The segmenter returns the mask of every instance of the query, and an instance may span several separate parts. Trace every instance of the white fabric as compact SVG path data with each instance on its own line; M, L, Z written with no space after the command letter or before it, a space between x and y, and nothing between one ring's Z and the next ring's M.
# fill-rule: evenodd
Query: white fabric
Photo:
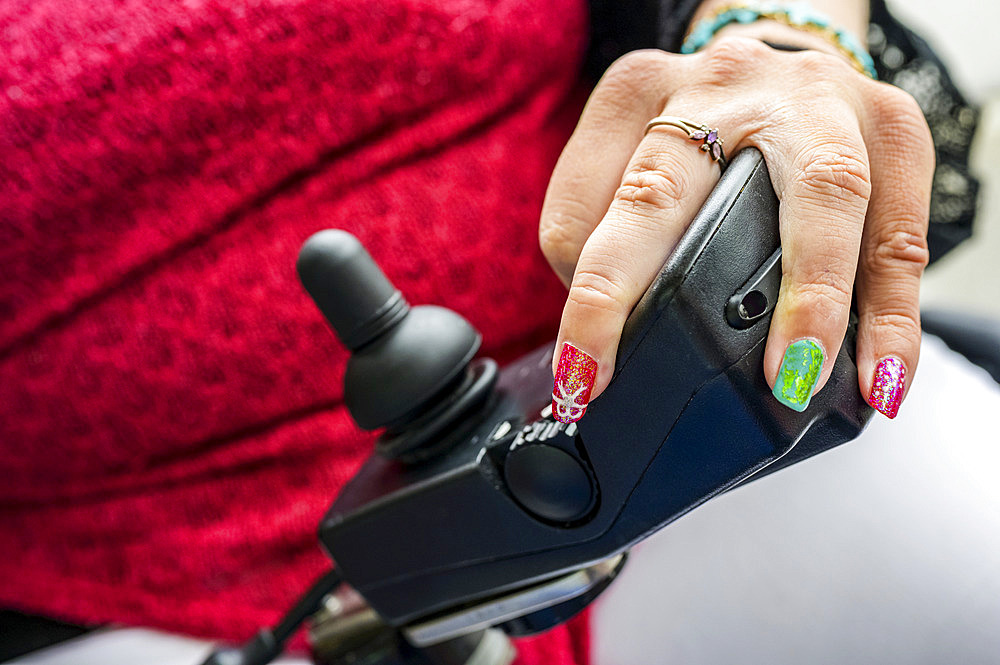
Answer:
M198 665L209 655L212 647L208 642L147 629L133 628L103 630L9 661L7 665ZM308 665L311 661L301 658L283 658L275 661L275 665Z

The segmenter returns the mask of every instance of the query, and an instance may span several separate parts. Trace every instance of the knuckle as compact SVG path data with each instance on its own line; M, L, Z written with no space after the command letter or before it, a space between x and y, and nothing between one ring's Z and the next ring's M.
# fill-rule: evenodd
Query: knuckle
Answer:
M626 295L625 290L619 282L613 277L596 271L581 269L575 275L568 294L568 300L581 309L622 318L627 314Z
M663 51L652 49L645 49L630 52L618 58L608 67L595 89L595 94L608 95L621 99L623 95L629 95L626 99L636 96L646 98L650 96L650 92L659 88L655 84L662 76L670 61L674 56Z
M838 319L845 315L850 305L852 297L852 286L847 281L840 277L831 277L836 273L828 272L818 278L798 285L798 300L802 302L804 306L812 309L817 312L825 312L830 316Z
M692 177L683 166L677 164L668 169L660 162L654 158L640 158L634 168L630 168L624 175L621 184L615 194L615 203L637 211L647 208L658 210L674 208L689 189Z
M897 143L918 152L920 160L932 165L935 158L933 138L925 116L917 101L910 93L891 85L872 82L879 89L873 96L873 111L878 121L878 125L881 131L891 133Z
M914 97L903 89L891 85L872 81L872 84L876 86L878 91L873 97L875 102L875 111L883 118L904 118L912 121L925 119L923 113Z
M576 235L570 230L582 223L577 219L559 212L549 212L542 215L539 227L539 244L543 255L552 267L558 270L575 264L579 251Z
M807 80L817 82L828 81L826 82L849 80L854 80L857 73L849 63L842 57L829 53L810 49L796 54L798 63L803 73L807 75Z
M913 312L898 310L884 310L873 313L869 316L869 324L873 327L885 331L890 330L894 331L903 339L914 340L919 338L921 334L921 324Z
M855 265L852 260L834 251L830 251L821 256L812 256L808 264L795 270L793 278L797 295L808 302L807 307L816 307L819 312L824 308L830 311L846 310L850 305L852 299L854 283Z
M842 307L849 307L852 299L853 285L853 274L849 275L839 270L826 270L815 277L810 286L814 291L823 295L828 300Z
M629 52L616 59L607 70L607 75L613 78L619 77L630 78L634 75L660 68L671 58L671 54L657 49L642 49Z
M863 323L866 327L875 332L882 346L902 351L919 345L921 334L921 326L917 314L903 311L879 311L877 312L869 312L864 318Z
M872 186L870 168L866 155L856 148L842 143L830 142L821 148L815 149L806 155L802 162L798 179L805 193L827 205L830 198L850 205L866 207L871 194Z
M767 57L770 49L759 40L740 37L725 37L714 41L702 52L703 62L699 68L700 72L704 73L709 81L731 82L735 77L740 76L749 71L756 71L760 62Z
M928 264L930 256L926 234L912 229L914 225L907 225L889 230L876 235L873 249L869 258L873 270L877 272L893 272L901 270L911 274L920 275Z

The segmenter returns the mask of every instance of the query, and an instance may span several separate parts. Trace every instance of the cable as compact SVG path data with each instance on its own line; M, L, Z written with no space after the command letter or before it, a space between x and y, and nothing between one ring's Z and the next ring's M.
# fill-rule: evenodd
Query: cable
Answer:
M316 580L273 629L262 628L254 637L239 648L227 647L215 649L200 665L266 665L282 653L286 641L293 635L303 622L320 609L323 598L334 591L343 582L338 570L331 570Z

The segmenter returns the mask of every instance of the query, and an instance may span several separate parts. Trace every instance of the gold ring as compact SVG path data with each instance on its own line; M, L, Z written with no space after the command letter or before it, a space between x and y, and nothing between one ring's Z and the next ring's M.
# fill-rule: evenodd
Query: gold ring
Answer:
M658 126L672 126L683 130L691 140L701 141L701 150L707 152L713 161L717 162L723 171L727 168L728 164L722 147L723 139L719 137L718 128L710 128L706 125L701 125L673 116L658 116L648 122L645 129L645 133Z

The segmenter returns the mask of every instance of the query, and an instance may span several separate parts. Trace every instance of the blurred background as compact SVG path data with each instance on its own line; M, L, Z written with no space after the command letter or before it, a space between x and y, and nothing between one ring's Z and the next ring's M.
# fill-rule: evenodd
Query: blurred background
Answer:
M955 0L951 2L935 2L931 0L899 0L887 3L893 11L919 34L927 39L949 67L958 86L975 102L981 105L983 112L973 155L973 165L982 185L979 214L974 237L956 249L928 272L924 281L922 299L925 306L948 307L1000 317L1000 144L1000 64L996 26L1000 25L1000 3L980 3L969 0Z

